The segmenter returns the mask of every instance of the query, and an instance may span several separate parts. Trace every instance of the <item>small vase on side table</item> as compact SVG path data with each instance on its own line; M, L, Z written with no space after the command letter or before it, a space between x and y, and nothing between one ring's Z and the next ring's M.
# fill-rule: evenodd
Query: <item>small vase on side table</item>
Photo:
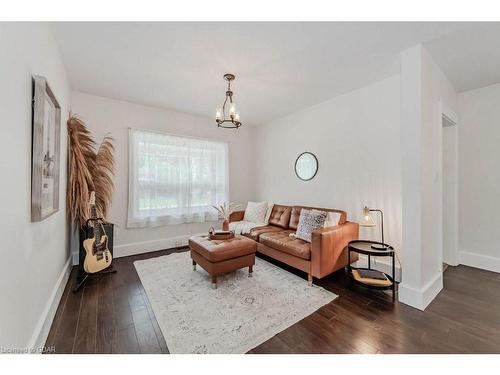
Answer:
M225 231L229 231L229 220L227 219L223 221L222 226L222 230Z

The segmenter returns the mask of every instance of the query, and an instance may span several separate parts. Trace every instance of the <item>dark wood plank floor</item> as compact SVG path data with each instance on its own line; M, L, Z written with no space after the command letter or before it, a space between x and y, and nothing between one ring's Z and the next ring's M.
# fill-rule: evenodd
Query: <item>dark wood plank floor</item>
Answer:
M323 280L314 280L317 284L339 295L338 298L303 320L283 331L254 349L249 353L500 353L500 274L463 266L448 267L444 275L444 289L424 312L412 308L400 303L392 304L390 295L379 291L371 291L356 286L350 289L343 271L338 272ZM133 261L186 250L176 249L114 259L117 274L94 279L78 293L71 293L76 277L76 268L72 273L53 322L46 345L55 347L55 353L168 353L168 348L134 267ZM304 274L282 265L286 269L292 271L305 278Z

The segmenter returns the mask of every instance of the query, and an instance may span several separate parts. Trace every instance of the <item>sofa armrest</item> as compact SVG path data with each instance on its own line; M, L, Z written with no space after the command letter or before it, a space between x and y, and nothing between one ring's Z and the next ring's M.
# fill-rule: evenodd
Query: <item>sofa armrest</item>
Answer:
M232 213L231 213L229 218L229 222L234 222L241 221L243 220L245 211L243 210L239 211L235 211Z
M359 224L351 222L346 222L338 226L322 228L312 232L311 249L311 272L313 276L320 278L325 276L347 265L347 252L346 247L350 240L354 240L359 238ZM352 261L357 260L353 253Z

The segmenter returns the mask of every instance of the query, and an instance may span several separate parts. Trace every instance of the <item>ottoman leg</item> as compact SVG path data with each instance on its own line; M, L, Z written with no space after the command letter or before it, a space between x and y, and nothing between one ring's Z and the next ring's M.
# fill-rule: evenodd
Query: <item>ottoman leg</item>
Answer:
M253 275L253 265L250 265L249 268L249 272L248 277L252 277Z
M212 276L212 287L213 289L217 289L217 276Z
M196 271L196 263L193 259L192 263L193 267L193 271Z

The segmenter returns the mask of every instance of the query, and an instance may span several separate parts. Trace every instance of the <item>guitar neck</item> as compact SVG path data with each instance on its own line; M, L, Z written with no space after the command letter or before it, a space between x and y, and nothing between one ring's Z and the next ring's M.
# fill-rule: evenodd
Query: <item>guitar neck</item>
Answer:
M93 229L95 242L100 243L101 235L99 228L99 226L97 220L94 220L93 222L94 224ZM91 208L91 218L93 219L97 219L97 212L96 207L94 204Z

